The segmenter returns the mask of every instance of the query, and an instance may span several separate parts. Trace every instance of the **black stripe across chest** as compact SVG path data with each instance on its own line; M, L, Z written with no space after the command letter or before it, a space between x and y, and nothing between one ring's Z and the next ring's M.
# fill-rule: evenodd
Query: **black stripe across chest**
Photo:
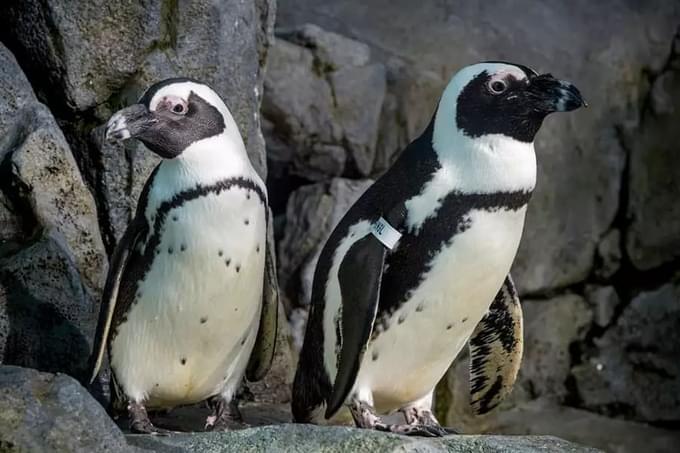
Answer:
M161 203L153 216L153 225L150 229L148 222L145 218L135 220L145 222L144 229L137 244L132 245L131 257L122 279L114 314L112 341L115 336L117 326L126 321L129 312L139 299L139 283L145 279L158 253L162 239L165 223L173 220L170 216L171 211L181 207L187 203L212 194L217 195L229 190L238 189L244 189L246 192L244 196L249 199L255 196L264 207L266 217L268 213L266 206L266 196L262 188L252 180L241 177L224 179L208 185L197 185L196 187L179 192L170 199ZM144 209L140 209L137 215L144 217ZM229 226L225 224L225 235ZM145 242L143 249L138 247Z
M387 321L396 310L409 299L412 292L422 283L425 273L431 269L432 263L437 254L453 241L456 236L468 230L471 226L470 212L474 210L490 212L503 211L516 211L526 206L531 196L531 191L514 191L512 192L482 193L465 194L458 192L452 192L443 199L441 205L434 214L426 219L417 231L404 233L396 250L389 254L386 260L386 270L383 276L377 317L378 323Z

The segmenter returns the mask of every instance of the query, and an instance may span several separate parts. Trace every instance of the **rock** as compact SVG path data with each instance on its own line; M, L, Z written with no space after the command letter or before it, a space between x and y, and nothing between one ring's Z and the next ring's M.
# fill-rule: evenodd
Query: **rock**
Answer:
M602 280L610 279L620 268L622 259L621 240L621 236L620 231L616 229L611 229L600 241L597 247L597 253L595 275Z
M542 399L521 405L509 411L498 412L486 431L499 434L524 436L531 435L551 435L584 445L589 445L613 453L636 453L640 452L659 453L667 453L675 451L680 440L680 434L676 431L655 428L644 424L604 417L587 411L567 407L557 406Z
M624 407L628 416L642 421L660 422L680 419L680 364L677 359L680 355L680 285L667 284L653 291L641 293L625 308L614 324L595 343L597 348L589 359L573 370L579 395L584 407L606 413Z
M370 52L367 45L333 33L329 33L313 25L306 25L283 34L277 39L271 51L265 83L265 94L262 113L274 124L267 141L282 143L293 149L289 154L293 159L296 173L315 180L341 175L345 170L346 154L336 152L339 147L344 149L355 171L364 177L371 173L375 156L379 119L385 93L385 69L381 63L370 62ZM333 150L333 157L330 161L326 154ZM320 157L309 157L320 153Z
M14 124L16 120L16 114L25 104L32 104L37 101L35 95L31 86L11 52L0 42L0 159L8 148L7 135Z
M53 117L44 105L37 103L18 112L17 128L12 131L15 145L9 157L11 168L5 191L10 190L24 210L32 213L35 223L42 227L53 227L63 235L69 247L73 251L78 269L91 289L100 291L105 280L108 264L100 233L95 203L93 198L83 181L71 151Z
M145 436L127 436L131 444L153 451L173 453L196 451L225 452L268 452L272 451L329 453L353 451L390 452L416 451L421 452L467 452L471 451L498 452L514 451L519 452L541 452L545 451L578 452L595 452L599 450L570 443L557 438L545 436L527 437L489 436L451 436L440 439L432 439L402 436L346 427L322 427L311 425L284 424L220 433L204 433L189 435L174 435L165 437Z
M124 436L108 416L103 408L72 378L64 374L42 373L31 369L2 365L0 369L0 449L7 453L32 451L71 452L91 452L95 451L122 452L141 451L128 445Z
M524 356L517 384L529 389L532 396L540 396L560 401L567 395L565 384L571 368L570 345L575 342L583 340L592 321L593 316L586 302L578 295L568 294L545 300L526 300L522 302L525 326Z
M5 156L13 146L11 131L16 128L17 112L25 105L37 102L31 86L10 51L0 43L0 173L2 179L6 179L5 172L1 167ZM6 194L1 191L3 185L0 181L0 243L21 241L24 237L21 217L11 200Z
M585 298L591 305L593 309L593 319L596 324L601 327L606 327L611 323L620 300L613 286L603 286L587 285L585 289Z
M0 246L6 242L13 242L20 241L23 235L21 221L19 215L15 212L12 204L5 195L4 193L0 192Z
M626 247L630 259L635 267L642 270L647 270L671 261L680 257L680 237L677 233L680 229L680 207L676 201L680 195L680 157L678 157L678 144L680 140L680 131L677 126L680 121L680 108L677 103L680 98L680 68L665 71L656 78L652 86L651 107L643 113L639 128L630 129L625 135L627 144L630 150L630 187L627 214L630 219L630 225L627 236Z
M2 25L2 38L26 64L25 69L36 85L43 87L45 95L53 104L78 110L86 110L107 100L127 79L133 75L148 53L154 46L162 48L171 47L174 33L172 21L176 21L176 11L170 11L162 2L149 0L132 3L117 0L109 1L100 0L92 1L78 0L67 4L52 0L45 2L28 0L12 3L3 14Z
M378 134L378 127L386 86L384 66L379 63L358 67L348 67L342 68L330 74L336 106L336 119L344 130L344 143L353 159L355 165L362 176L367 176L371 174L375 157L376 145Z
M37 241L13 255L0 259L0 363L29 367L51 372L62 371L81 378L86 367L96 324L95 300L82 283L74 259L62 235L55 230L48 230Z
M345 170L345 166L347 159L347 152L343 147L336 145L315 144L311 148L299 150L295 155L292 161L291 173L312 181L323 181L331 177L338 177L342 175Z
M336 178L329 182L305 186L292 193L288 203L284 235L278 245L279 267L279 280L286 307L290 310L294 305L307 305L311 297L311 284L318 257L328 236L350 207L374 181L368 180L353 180Z
M602 235L610 229L618 208L625 156L616 128L636 115L645 101L644 73L648 68L658 72L668 60L668 47L680 17L680 6L671 0L635 7L624 0L607 0L592 8L569 8L556 4L537 8L529 1L509 4L501 1L486 2L481 10L475 2L465 2L452 6L446 2L419 3L406 0L379 0L357 7L356 0L290 0L279 5L278 25L288 30L313 21L323 28L369 44L373 61L385 63L394 58L404 61L406 66L439 74L445 81L458 69L471 62L492 59L515 60L572 81L581 87L591 107L568 116L549 118L540 133L536 145L539 166L537 190L530 205L524 237L514 271L516 283L524 293L541 293L549 289L573 284L585 279L593 267L596 248ZM601 40L602 29L594 18L607 16L612 39ZM618 68L614 73L602 70L584 55L595 56L608 67ZM436 104L435 97L429 109L418 109L427 121ZM409 112L407 104L397 112ZM529 12L517 17L518 9ZM537 34L551 38L537 40Z
M15 59L6 48L0 45L0 96L3 101L0 110L0 188L4 194L0 196L0 217L10 227L2 232L5 238L20 241L27 239L32 229L54 227L63 235L76 258L78 268L92 290L99 290L103 284L107 268L107 259L102 242L94 199L84 183L69 146L55 120L47 108L39 103Z
M290 146L307 147L313 145L312 139L319 143L338 143L341 139L341 132L332 117L333 103L331 88L324 78L315 72L315 57L311 50L280 39L275 39L269 54L267 72L264 85L263 115L269 119L277 129L274 133L281 136Z
M363 66L369 63L371 56L371 52L369 46L361 42L346 37L339 34L327 31L313 24L304 24L299 28L288 32L284 32L280 34L288 41L296 44L300 46L312 49L317 59L324 64L329 65L328 71L347 66Z

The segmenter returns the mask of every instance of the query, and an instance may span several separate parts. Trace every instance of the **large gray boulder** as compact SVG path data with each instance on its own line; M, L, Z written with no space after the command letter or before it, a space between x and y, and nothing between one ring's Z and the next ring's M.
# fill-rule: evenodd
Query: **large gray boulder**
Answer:
M104 451L113 453L141 451L128 445L124 436L104 410L77 381L65 374L42 373L32 369L10 366L0 366L0 450L9 453L37 452L84 453Z
M680 434L677 430L663 429L640 423L605 417L588 411L557 405L545 400L537 400L521 404L511 410L493 413L487 417L485 432L523 436L549 433L572 442L595 447L611 453L667 453L674 452L680 444Z
M532 2L458 2L454 6L446 2L413 2L409 0L379 0L357 6L356 1L291 0L280 4L278 22L282 28L291 28L309 22L370 44L373 55L386 61L396 57L413 69L417 78L424 70L443 75L439 90L422 90L423 96L430 92L429 109L417 109L423 114L433 111L440 93L449 76L461 67L475 61L497 59L521 62L570 80L580 87L591 107L567 116L548 118L536 142L539 165L538 186L530 207L524 238L515 268L516 281L523 292L540 292L550 288L566 286L584 279L591 271L599 240L610 228L618 209L625 156L616 128L635 115L644 101L644 71L659 71L668 59L668 50L680 16L680 5L672 0L640 4L619 0L608 0L580 8L554 3L537 6ZM601 17L607 17L608 39L602 39ZM384 133L399 137L405 128L397 122L397 130ZM410 102L398 109L404 115L410 112ZM420 133L414 128L409 134Z
M0 112L0 189L3 193L1 199L5 208L0 208L0 218L9 218L8 222L14 226L13 240L25 239L32 234L32 230L42 228L54 228L62 234L75 257L78 269L91 289L98 290L102 287L107 269L107 259L100 233L94 198L84 183L71 150L54 118L47 108L37 100L12 54L0 44L0 95L3 101ZM8 213L14 213L15 221ZM17 231L21 225L21 234Z
M573 369L578 393L585 407L607 413L623 406L629 408L629 415L639 420L650 422L671 421L680 419L680 315L680 283L675 285L667 284L655 290L641 293L623 310L612 328L608 329L601 338L595 340L596 350L591 352L584 362Z
M410 437L345 427L322 427L311 425L301 425L285 424L221 433L210 433L186 435L176 435L167 437L129 436L128 440L133 445L161 453L176 453L202 451L218 453L237 452L281 452L300 453L305 452L332 453L370 451L377 453L400 452L419 452L428 453L443 452L460 453L474 451L481 451L491 453L511 451L521 453L556 451L568 453L595 452L600 450L570 443L554 437L545 436L523 437L488 436L452 436L440 439L431 439Z
M523 300L522 305L525 325L524 352L522 365L519 372L518 385L530 389L532 396L542 396L560 401L567 395L566 381L571 369L570 344L584 340L593 319L592 311L584 299L576 295L568 294L545 300Z
M626 247L630 259L637 268L647 270L671 261L680 257L680 205L677 201L680 197L680 130L677 126L680 122L680 30L679 28L673 55L664 71L657 75L653 81L647 107L642 113L639 126L626 129L625 141L630 149L630 166L629 197L627 212L630 222L627 238Z
M23 366L52 372L61 371L82 378L87 364L95 328L97 305L94 298L81 281L75 260L63 236L56 230L47 230L34 243L13 254L0 258L0 363Z
M135 2L97 0L93 1L79 0L66 3L58 1L33 1L11 2L4 8L2 23L4 30L1 35L11 48L25 57L26 69L30 77L45 90L45 95L60 106L80 110L85 110L103 102L134 73L148 52L155 46L168 46L173 11L162 11L162 3L153 1ZM162 15L165 22L165 31L160 27Z
M42 104L37 103L30 108L25 108L17 114L17 128L13 130L15 147L8 158L12 169L8 172L9 181L4 182L15 198L16 203L32 214L33 220L39 226L56 228L64 237L75 257L77 265L88 285L95 290L102 289L108 267L107 258L100 233L95 202L82 178L68 144L48 109Z
M371 60L371 53L367 45L321 29L314 25L306 24L294 30L284 32L275 41L269 56L262 113L273 125L267 140L281 143L292 150L288 153L292 172L314 181L353 172L365 176L371 174L376 155L379 122L385 93L386 77L384 65Z

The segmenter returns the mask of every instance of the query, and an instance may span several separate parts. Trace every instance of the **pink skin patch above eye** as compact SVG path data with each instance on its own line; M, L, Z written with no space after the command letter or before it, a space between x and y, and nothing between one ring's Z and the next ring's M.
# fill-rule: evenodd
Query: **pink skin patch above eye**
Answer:
M177 96L165 96L160 100L156 106L156 111L167 111L174 112L177 105L181 105L183 108L178 112L186 112L187 108L187 104L185 100Z

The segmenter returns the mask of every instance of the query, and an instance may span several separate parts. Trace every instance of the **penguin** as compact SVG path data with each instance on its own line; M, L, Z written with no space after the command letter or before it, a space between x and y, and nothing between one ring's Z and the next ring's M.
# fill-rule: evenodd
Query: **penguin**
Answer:
M575 86L522 65L504 62L484 62L465 67L453 76L444 91L434 115L424 132L403 150L391 168L360 197L334 229L321 252L314 275L309 318L294 380L292 410L295 422L327 424L341 421L344 405L358 427L409 435L442 436L455 431L442 427L432 412L433 390L467 342L470 353L471 403L476 413L489 412L510 392L518 371L522 353L522 314L518 295L509 272L522 235L526 210L536 182L536 160L533 141L545 117L553 112L574 110L586 104ZM380 415L401 411L406 423L386 424Z
M105 138L110 141L135 139L162 158L147 180L140 196L135 215L114 251L104 290L90 367L90 384L97 377L107 351L111 370L113 408L127 408L132 432L157 434L166 431L151 424L147 410L165 409L207 400L213 412L206 421L206 429L225 430L233 422L242 421L235 395L245 376L250 380L259 380L267 373L273 357L277 325L278 294L276 288L273 251L266 244L271 225L265 185L252 166L237 126L225 103L208 85L186 78L173 78L156 83L147 89L138 102L115 113L106 125Z

